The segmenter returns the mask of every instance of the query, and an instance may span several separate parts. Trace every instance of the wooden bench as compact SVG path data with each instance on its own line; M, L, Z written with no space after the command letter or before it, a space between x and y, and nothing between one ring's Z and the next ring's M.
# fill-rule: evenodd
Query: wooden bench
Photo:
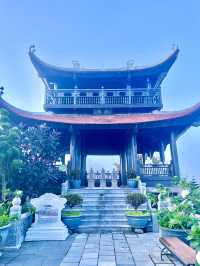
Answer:
M171 254L175 256L183 265L188 266L194 266L196 262L196 254L195 250L176 237L162 237L159 239L160 243L165 247L161 250L161 260L163 260L163 255ZM166 253L167 250L170 253Z

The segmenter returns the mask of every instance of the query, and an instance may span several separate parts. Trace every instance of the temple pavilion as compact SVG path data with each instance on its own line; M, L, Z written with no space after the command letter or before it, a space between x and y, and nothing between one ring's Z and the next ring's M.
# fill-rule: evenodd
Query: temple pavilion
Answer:
M156 64L137 68L130 60L125 68L93 69L82 68L78 61L73 61L73 66L69 68L58 67L45 62L36 55L35 47L33 45L29 51L30 60L44 84L45 91L44 108L45 112L41 113L28 112L13 106L0 97L0 106L8 110L15 121L21 121L30 125L45 123L54 128L58 129L62 134L63 145L70 156L70 170L79 171L83 186L87 186L86 159L88 155L120 155L120 178L119 185L124 187L127 183L127 172L134 171L150 187L160 183L169 187L172 177L180 175L176 140L192 126L198 126L200 121L200 103L181 111L167 112L163 110L161 84L175 62L180 51L176 47L165 59ZM146 161L147 156L151 159L155 151L159 153L160 161L156 163ZM165 151L169 144L171 155L171 162L166 164Z

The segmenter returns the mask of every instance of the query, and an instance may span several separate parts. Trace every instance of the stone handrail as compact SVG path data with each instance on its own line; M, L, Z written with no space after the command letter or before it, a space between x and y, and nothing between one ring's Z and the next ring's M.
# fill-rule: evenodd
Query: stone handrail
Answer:
M87 175L88 183L88 187L90 188L94 188L95 186L95 182L96 180L100 180L100 187L105 188L106 186L106 180L110 180L111 181L111 185L113 188L117 188L118 186L119 174L120 173L113 169L113 171L112 172L106 171L103 169L100 171L98 171L94 172L92 168L89 173Z

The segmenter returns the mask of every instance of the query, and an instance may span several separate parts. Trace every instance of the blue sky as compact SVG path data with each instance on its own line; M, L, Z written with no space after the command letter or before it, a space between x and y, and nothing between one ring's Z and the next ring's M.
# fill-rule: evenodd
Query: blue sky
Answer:
M134 59L136 65L155 63L169 53L174 42L180 47L180 54L178 60L172 68L162 85L163 97L163 102L166 110L179 110L200 101L200 18L199 14L200 6L200 0L188 1L184 0L180 1L168 0L164 1L158 0L62 0L55 1L51 0L0 0L0 84L5 87L5 98L18 107L33 111L42 111L44 88L31 64L27 54L30 44L36 44L37 53L40 57L50 63L65 66L70 66L72 60L78 59L83 67L109 67L125 65L127 60ZM199 158L200 154L200 128L191 128L178 142L178 146L182 171L183 175L200 176Z

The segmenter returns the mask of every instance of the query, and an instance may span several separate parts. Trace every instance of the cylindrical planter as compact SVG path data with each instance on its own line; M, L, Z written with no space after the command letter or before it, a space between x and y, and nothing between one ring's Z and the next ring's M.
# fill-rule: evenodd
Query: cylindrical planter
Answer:
M4 247L8 234L10 226L10 224L7 225L2 227L0 227L0 246L1 248Z
M75 232L77 230L81 223L81 215L77 215L79 216L62 216L61 221L62 219L62 221L67 227L70 231Z
M137 186L137 180L135 179L128 179L127 182L129 188L136 188Z
M72 187L75 189L80 189L81 185L81 180L79 179L74 179L76 180L72 180Z
M148 223L151 219L152 218L148 215L140 216L127 215L129 225L133 228L136 229L144 229L146 228Z
M181 229L172 229L160 227L160 236L165 237L176 237L180 239L187 244L189 244L189 241L187 239L188 233Z

